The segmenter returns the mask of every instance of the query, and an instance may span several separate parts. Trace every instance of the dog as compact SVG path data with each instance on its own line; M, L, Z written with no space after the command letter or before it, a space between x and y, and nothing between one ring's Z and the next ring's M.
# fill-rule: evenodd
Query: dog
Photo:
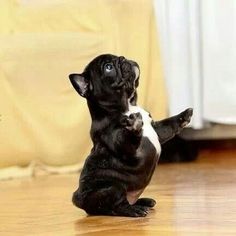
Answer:
M139 66L135 61L129 60L122 56L117 56L109 54L104 54L95 58L89 63L81 74L70 74L69 78L74 88L82 97L86 98L92 121L91 126L90 135L94 146L86 160L80 176L79 185L78 189L73 194L72 201L74 205L84 210L90 215L103 215L137 217L143 217L147 215L150 208L153 208L156 203L155 199L147 198L139 198L143 191L150 181L161 153L161 145L171 139L185 127L190 121L193 110L190 108L175 116L159 121L154 121L149 113L137 105L137 89L139 82L140 71Z

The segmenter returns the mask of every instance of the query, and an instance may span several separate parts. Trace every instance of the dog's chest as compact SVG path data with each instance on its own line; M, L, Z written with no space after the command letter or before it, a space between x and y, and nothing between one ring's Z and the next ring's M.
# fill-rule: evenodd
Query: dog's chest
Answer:
M161 148L158 136L154 129L153 128L151 124L152 120L152 119L149 115L149 113L140 107L138 106L134 106L130 104L129 105L129 109L126 113L126 115L129 115L133 113L138 113L138 112L142 115L143 123L143 136L148 138L149 140L155 148L157 153L160 154L161 150Z

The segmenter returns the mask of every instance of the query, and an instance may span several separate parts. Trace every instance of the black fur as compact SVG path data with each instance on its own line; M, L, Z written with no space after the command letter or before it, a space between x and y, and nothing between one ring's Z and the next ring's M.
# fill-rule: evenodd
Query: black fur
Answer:
M90 154L87 158L80 176L79 187L74 193L72 200L75 205L80 208L85 210L88 214L99 215L114 215L138 217L147 215L148 209L154 206L156 202L152 199L135 197L134 200L130 200L129 196L136 191L140 191L139 195L142 191L149 183L158 160L160 154L149 139L143 135L143 118L141 113L137 112L128 115L124 114L129 110L129 103L136 106L137 98L136 89L138 85L139 75L137 72L139 68L136 62L108 54L99 56L89 63L82 74L71 74L69 77L73 86L80 95L86 98L92 121L90 133L93 143L93 147ZM181 131L185 125L189 122L192 115L192 109L189 109L176 116L158 122L152 121L152 126L158 135L161 144L165 142Z

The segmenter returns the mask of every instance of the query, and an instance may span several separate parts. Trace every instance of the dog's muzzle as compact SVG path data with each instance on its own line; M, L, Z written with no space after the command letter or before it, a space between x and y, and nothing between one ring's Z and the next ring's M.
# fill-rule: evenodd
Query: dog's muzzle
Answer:
M129 96L133 93L136 88L138 84L138 80L140 73L139 67L137 63L134 61L125 59L124 57L120 57L119 60L118 62L117 60L117 68L119 63L120 64L121 72L121 76L119 80L117 79L111 86L113 89L118 90L122 88L125 88Z

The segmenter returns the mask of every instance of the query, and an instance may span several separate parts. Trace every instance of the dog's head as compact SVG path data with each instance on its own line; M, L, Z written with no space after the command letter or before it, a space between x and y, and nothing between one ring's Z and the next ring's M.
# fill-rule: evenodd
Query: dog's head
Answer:
M121 57L109 54L104 54L97 57L90 62L86 67L83 73L79 74L70 74L69 77L72 84L75 89L80 95L88 100L97 101L99 104L118 103L124 99L129 100L133 99L137 87L139 82L139 67L137 63L133 61L127 59L121 56Z

